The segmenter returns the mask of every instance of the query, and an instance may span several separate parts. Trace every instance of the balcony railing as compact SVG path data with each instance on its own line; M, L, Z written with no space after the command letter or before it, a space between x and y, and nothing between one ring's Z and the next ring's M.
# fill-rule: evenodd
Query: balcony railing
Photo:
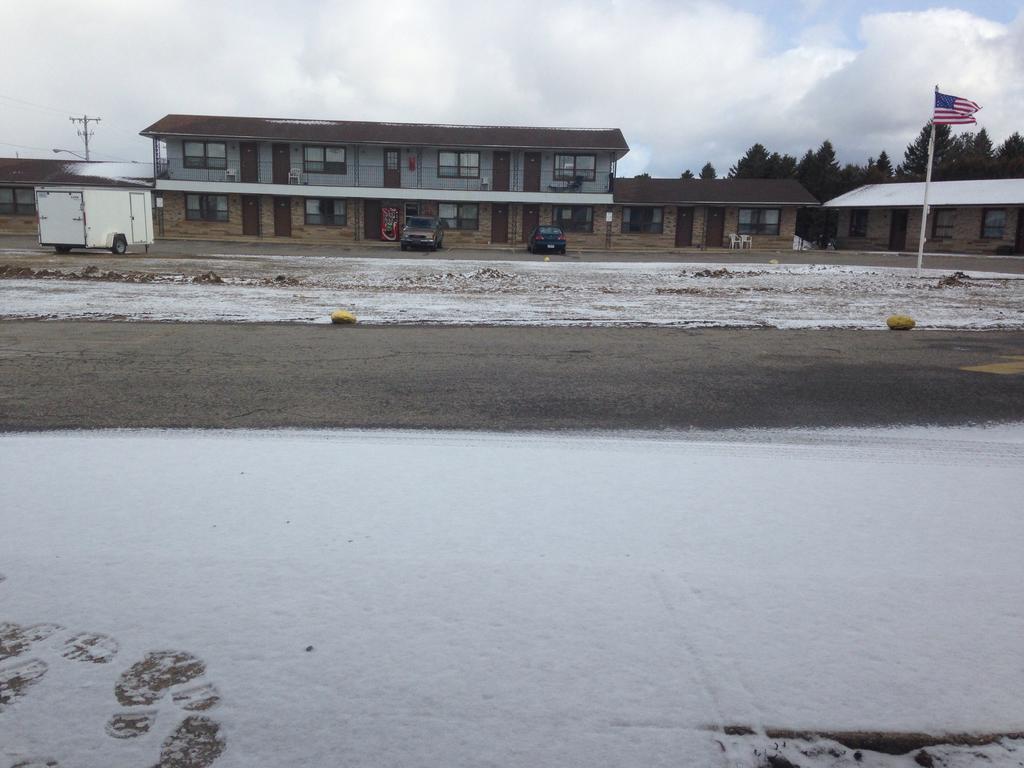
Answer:
M419 163L413 170L404 164L399 170L386 170L383 165L346 164L344 173L330 173L308 172L301 166L278 169L276 175L273 162L250 163L243 168L230 163L221 169L188 167L179 159L163 159L157 162L157 179L203 182L232 182L310 186L363 187L383 188L473 191L489 191L496 190L493 167L481 165L478 174L470 177L455 177L439 174L437 166ZM578 177L568 180L541 179L539 189L529 191L598 194L608 194L611 190L611 175L599 175L595 181ZM516 169L509 169L508 175L507 192L525 192L523 174Z

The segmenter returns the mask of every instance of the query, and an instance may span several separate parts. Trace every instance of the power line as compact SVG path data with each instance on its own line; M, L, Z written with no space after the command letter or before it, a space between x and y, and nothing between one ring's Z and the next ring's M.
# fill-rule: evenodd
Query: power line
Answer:
M14 147L20 149L24 149L48 152L52 152L52 148L48 148L35 146L25 145L0 140L0 145ZM117 156L114 156L107 153L93 151L92 154L107 158L113 161L135 163L145 163L148 161L133 160Z

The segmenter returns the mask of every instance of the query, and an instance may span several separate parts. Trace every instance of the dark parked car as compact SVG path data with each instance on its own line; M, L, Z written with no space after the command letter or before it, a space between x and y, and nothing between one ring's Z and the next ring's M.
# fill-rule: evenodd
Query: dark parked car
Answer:
M438 218L421 216L412 216L407 219L402 232L400 242L401 250L405 251L409 248L428 248L435 251L443 246L443 231Z
M534 228L530 234L527 244L527 250L532 253L547 252L566 253L566 236L560 227L552 225L541 225Z

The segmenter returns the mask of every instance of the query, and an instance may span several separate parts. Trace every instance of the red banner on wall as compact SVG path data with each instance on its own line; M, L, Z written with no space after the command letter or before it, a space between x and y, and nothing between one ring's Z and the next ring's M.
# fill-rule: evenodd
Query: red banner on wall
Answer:
M382 207L381 212L381 239L388 241L397 241L399 234L400 209L396 207Z

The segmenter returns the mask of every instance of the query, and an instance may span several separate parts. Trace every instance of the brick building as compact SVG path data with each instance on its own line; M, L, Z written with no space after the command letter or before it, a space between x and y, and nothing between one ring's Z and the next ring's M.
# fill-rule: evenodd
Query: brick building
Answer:
M153 140L157 195L163 202L154 226L161 237L300 240L321 243L393 240L407 216L428 215L441 218L447 245L521 243L534 225L552 220L574 225L589 220L611 203L615 164L629 149L620 130L413 124L181 115L167 115L140 133Z
M1024 179L1000 179L994 180L947 181L932 182L929 192L929 214L927 223L925 249L930 252L946 252L982 254L1009 253L1024 254ZM837 246L844 249L917 252L925 184L918 182L866 185L825 203L826 209L837 209Z

